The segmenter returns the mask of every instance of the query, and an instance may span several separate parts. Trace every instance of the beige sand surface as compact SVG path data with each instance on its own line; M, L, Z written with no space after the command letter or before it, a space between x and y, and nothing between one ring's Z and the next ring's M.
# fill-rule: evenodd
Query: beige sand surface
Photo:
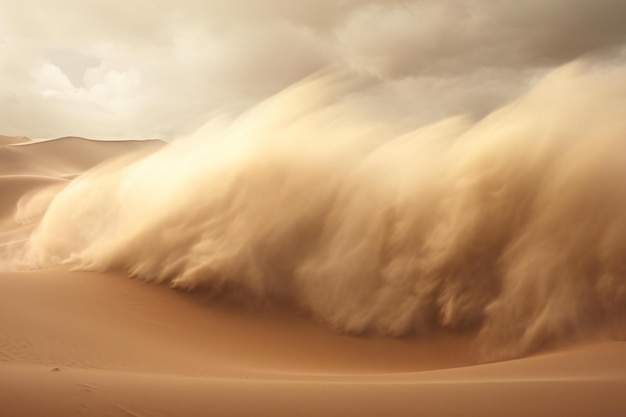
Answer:
M626 408L626 343L604 342L572 347L526 359L479 365L469 340L438 336L429 341L356 338L338 335L306 318L279 311L268 312L242 311L222 306L206 305L193 298L164 288L113 275L90 273L71 273L62 268L28 273L4 273L0 275L0 395L1 416L162 415L170 416L237 415L367 415L483 415L487 416L586 415L621 416Z
M119 275L69 271L65 266L37 271L0 273L0 416L383 416L626 416L626 343L599 339L546 351L532 357L491 364L482 364L472 335L433 334L428 340L354 337L341 335L303 315L287 309L236 308ZM56 141L0 146L0 245L25 237L36 223L37 218L15 219L16 207L23 197L34 190L50 189L52 194L68 183L67 178L113 156L160 144L85 141L73 137Z
M148 151L157 149L162 146L163 142L157 140L147 141L97 141L74 137L66 137L55 140L39 141L32 141L10 144L0 143L0 161L0 175L45 175L59 177L73 176L109 159L136 151Z
M30 142L30 139L26 137L22 136L6 136L0 135L0 146L4 145L15 144Z

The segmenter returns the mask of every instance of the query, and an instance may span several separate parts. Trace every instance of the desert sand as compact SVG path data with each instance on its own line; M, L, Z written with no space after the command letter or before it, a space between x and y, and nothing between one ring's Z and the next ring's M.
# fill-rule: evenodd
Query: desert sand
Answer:
M620 416L626 415L626 343L607 339L602 335L547 347L523 358L487 363L477 347L475 330L462 333L435 332L427 337L347 336L289 306L236 306L203 296L201 292L185 293L115 273L77 272L64 265L32 271L0 273L0 417L37 416L429 416ZM0 245L14 245L28 238L44 209L24 218L15 217L20 200L34 191L49 190L51 197L72 182L77 175L106 160L137 151L151 152L164 145L156 142L99 142L70 137L38 143L22 138L0 137Z

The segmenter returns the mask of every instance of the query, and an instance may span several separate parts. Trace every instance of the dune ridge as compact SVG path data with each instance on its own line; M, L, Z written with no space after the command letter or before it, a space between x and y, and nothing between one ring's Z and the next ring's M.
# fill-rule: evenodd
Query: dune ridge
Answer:
M15 144L26 143L30 142L30 139L24 136L8 136L0 135L0 146L10 145Z
M135 141L98 141L75 137L65 137L56 139L41 141L31 141L19 143L13 143L0 147L0 175L12 174L35 175L44 175L59 177L75 176L103 162L134 151L143 152L155 150L164 145L162 141L157 140ZM70 153L66 150L70 148Z

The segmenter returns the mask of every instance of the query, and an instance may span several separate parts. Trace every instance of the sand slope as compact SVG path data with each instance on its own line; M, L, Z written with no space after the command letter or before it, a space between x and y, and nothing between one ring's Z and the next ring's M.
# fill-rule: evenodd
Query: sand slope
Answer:
M254 313L203 304L180 293L113 275L69 272L57 269L30 273L5 273L0 275L0 399L3 416L78 416L82 415L113 416L135 415L146 416L260 415L275 416L359 415L364 416L394 415L573 416L620 416L626 409L626 399L622 394L626 384L626 343L595 343L510 362L477 365L469 341L438 337L428 341L354 338L338 335L305 318L279 312Z
M144 151L152 151L161 147L165 144L159 140L147 141L97 141L74 137L66 137L53 140L19 143L0 146L0 175L36 175L73 176L79 174L96 165L110 159L133 152Z
M26 137L22 136L6 136L0 135L0 146L6 145L23 143L30 142L30 139Z

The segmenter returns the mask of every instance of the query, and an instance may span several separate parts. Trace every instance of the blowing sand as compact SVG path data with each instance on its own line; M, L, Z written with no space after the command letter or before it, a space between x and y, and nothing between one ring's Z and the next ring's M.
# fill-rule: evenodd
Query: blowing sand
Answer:
M626 129L622 113L624 100L610 84L622 80L623 72L604 82L571 74L571 70L552 75L533 93L475 125L456 119L403 135L347 118L316 95L329 86L317 79L269 102L229 126L208 126L230 140L205 146L193 139L166 146L160 142L100 142L71 137L41 142L0 136L0 279L0 416L574 416L626 416L626 344L623 340L626 286L623 282L624 214L624 154L619 153ZM572 113L583 116L603 102L611 104L594 125L571 128ZM575 87L584 94L579 99L552 101ZM288 137L323 137L293 145ZM299 109L293 102L321 102Z
M422 339L410 338L351 337L336 332L306 316L282 307L243 309L110 273L70 272L65 266L30 272L0 272L0 416L7 416L249 416L452 416L622 416L626 410L626 343L600 340L564 347L524 359L485 364L477 350L474 331L459 335L441 332ZM0 209L4 238L30 227L16 224L12 216L20 197L36 189L63 187L68 181L62 178L68 170L60 170L61 175L41 176L22 174L1 175L2 204ZM53 143L57 158L78 158L74 141ZM124 146L120 143L110 143L111 154ZM26 172L34 167L26 164L17 172ZM79 141L86 150L93 142ZM107 144L93 143L94 147L101 148Z

